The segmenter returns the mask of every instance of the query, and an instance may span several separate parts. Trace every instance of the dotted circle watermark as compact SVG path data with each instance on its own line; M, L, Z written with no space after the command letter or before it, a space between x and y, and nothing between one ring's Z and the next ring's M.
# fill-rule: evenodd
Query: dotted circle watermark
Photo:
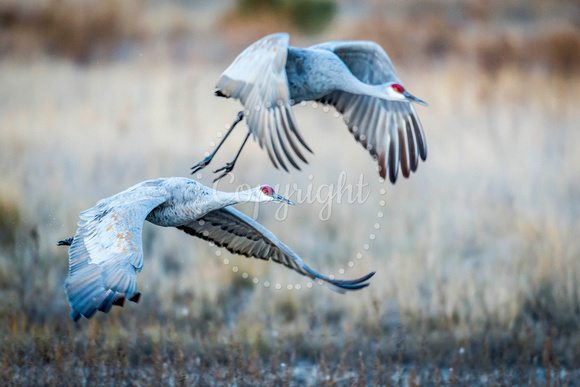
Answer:
M294 290L298 291L302 289L302 285L298 283L293 284L289 283L284 286L280 281L273 284L268 280L261 282L257 276L253 276L246 272L242 272L240 276L244 279L249 280L255 285L261 285L265 288L273 288L277 290L286 290L290 291ZM360 251L355 254L355 259L347 261L347 266L350 270L355 267L355 260L360 261L365 257L364 252ZM381 221L384 217L383 211L379 210L376 215L376 219L373 228L380 231L381 225ZM238 274L240 270L238 266L233 264L228 258L223 258L222 263L226 266L231 266L231 271ZM320 286L324 285L324 281L319 280L311 280L306 283L306 288L311 289L316 282ZM223 251L217 247L214 242L209 241L208 246L217 248L214 252L216 257L221 257ZM367 241L362 242L362 249L366 253L370 252L371 246ZM372 231L368 236L368 242L376 241L376 234ZM378 204L380 208L386 207L386 201L380 197ZM317 102L311 102L310 106L316 110L321 105ZM329 106L323 104L322 111L326 113L330 112ZM348 271L342 267L337 270L340 275L343 275ZM337 111L333 111L333 117L338 119L342 115ZM215 136L220 139L224 136L224 132L218 131ZM212 149L217 145L215 141L210 140L209 145ZM199 171L195 176L198 180L203 178L203 174ZM384 196L387 191L383 188L379 188L380 195ZM226 130L230 129L231 123L227 123L223 125ZM378 177L377 181L381 184L385 182L384 178ZM348 124L349 118L343 116L343 123ZM308 106L307 101L301 101L300 106ZM285 103L280 99L277 104L281 106ZM208 157L210 152L205 151L203 157ZM354 125L353 130L354 133L358 132L358 128ZM364 141L367 138L362 134L359 138ZM368 144L367 149L372 151L372 145ZM244 110L244 115L250 114L249 110ZM313 175L309 175L308 180L313 181ZM331 274L327 276L333 280L335 275ZM254 110L259 111L261 106L256 106ZM232 177L231 183L234 181L233 173L229 173ZM271 103L267 102L266 107L271 107ZM290 105L294 106L294 101L290 100ZM378 160L375 155L372 160ZM375 171L379 171L378 165Z

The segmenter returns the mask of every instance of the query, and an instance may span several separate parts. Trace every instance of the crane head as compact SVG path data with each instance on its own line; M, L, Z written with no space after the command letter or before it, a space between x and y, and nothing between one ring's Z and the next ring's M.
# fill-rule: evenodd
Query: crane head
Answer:
M419 105L428 106L428 104L422 100L414 96L407 91L405 89L403 86L397 83L390 83L385 90L390 100L398 100L402 101L415 102L421 104Z
M272 187L265 185L264 186L258 187L261 197L261 201L274 201L286 203L291 205L295 204L291 201L287 199L276 193Z

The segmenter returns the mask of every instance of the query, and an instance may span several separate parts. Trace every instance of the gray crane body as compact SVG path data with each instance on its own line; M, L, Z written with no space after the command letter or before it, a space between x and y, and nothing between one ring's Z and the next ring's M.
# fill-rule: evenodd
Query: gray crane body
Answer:
M182 178L165 179L162 183L171 196L171 199L161 204L152 210L145 219L156 225L166 227L178 227L197 219L201 218L209 212L216 209L236 203L233 198L228 199L222 196L217 192L190 179Z

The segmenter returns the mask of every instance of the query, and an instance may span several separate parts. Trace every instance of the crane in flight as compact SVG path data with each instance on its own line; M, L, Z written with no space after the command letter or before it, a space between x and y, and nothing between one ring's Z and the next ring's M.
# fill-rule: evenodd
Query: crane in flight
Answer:
M412 102L427 106L425 102L409 93L402 84L389 57L377 43L369 41L334 41L303 48L289 46L289 34L277 33L262 38L245 49L223 73L218 80L215 95L222 97L239 99L244 106L219 144L211 154L192 168L192 174L206 167L237 124L246 116L249 131L233 160L213 173L224 172L213 181L220 179L232 171L239 156L250 135L266 150L270 159L276 168L280 167L288 171L287 163L300 171L296 158L307 164L303 149L313 153L297 129L291 106L303 101L315 101L333 106L343 115L343 119L356 141L364 147L377 162L380 176L385 179L388 173L390 181L395 184L400 166L404 177L409 177L411 171L416 171L419 157L424 161L427 155L425 136Z
M354 280L340 280L323 275L309 268L302 259L268 230L257 222L230 206L244 202L272 202L293 203L278 194L268 185L240 192L230 193L214 190L188 178L171 177L142 182L122 192L99 201L95 206L79 214L80 220L74 237L59 241L58 245L69 246L69 274L65 284L65 289L72 311L70 315L72 320L77 321L82 317L90 318L98 311L108 313L113 305L123 305L125 298L137 303L140 297L136 283L136 273L141 271L143 266L142 229L145 220L160 226L177 228L189 234L212 242L236 254L267 260L272 260L314 280L324 283L332 289L341 293L366 287L374 272Z

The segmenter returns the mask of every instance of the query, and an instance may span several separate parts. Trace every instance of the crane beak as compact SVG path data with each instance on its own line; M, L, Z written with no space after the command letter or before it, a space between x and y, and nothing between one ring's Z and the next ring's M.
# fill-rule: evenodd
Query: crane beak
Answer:
M289 204L290 205L295 205L295 203L285 198L278 194L274 193L272 196L275 202L276 201L277 201Z
M409 100L413 102L415 102L423 106L428 106L428 104L424 101L414 96L408 92L406 91L405 90L402 94Z

